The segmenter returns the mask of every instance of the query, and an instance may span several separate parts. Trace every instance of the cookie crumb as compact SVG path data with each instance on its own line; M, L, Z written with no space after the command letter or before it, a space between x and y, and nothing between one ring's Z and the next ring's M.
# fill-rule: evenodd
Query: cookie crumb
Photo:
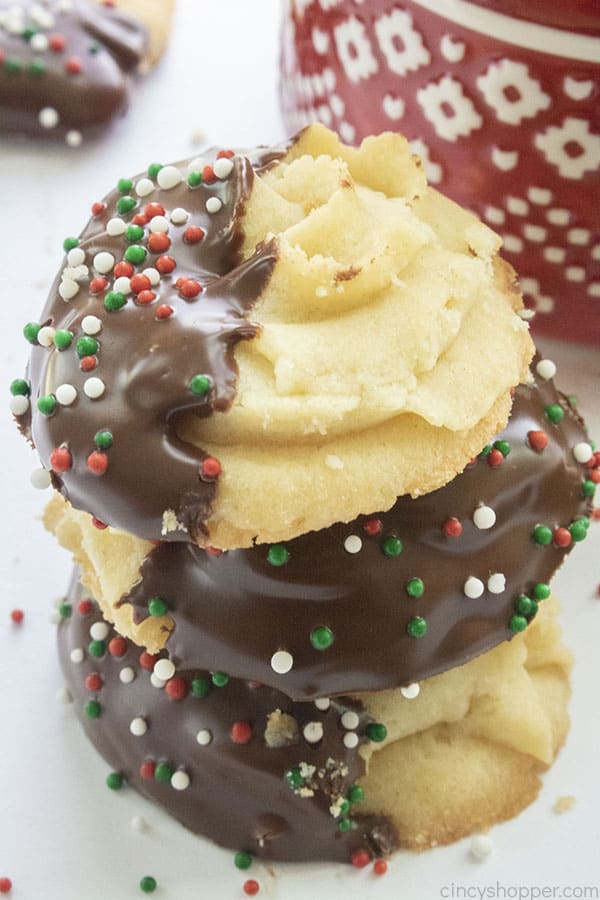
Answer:
M576 803L576 798L571 795L563 795L565 796L558 797L554 804L553 809L554 814L561 814L566 812L572 809Z

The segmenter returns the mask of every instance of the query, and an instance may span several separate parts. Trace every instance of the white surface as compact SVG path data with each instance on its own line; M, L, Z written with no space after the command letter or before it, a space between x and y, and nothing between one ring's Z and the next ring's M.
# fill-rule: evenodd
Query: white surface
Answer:
M598 671L600 523L593 523L590 538L577 548L556 581L557 592L564 599L566 639L577 652L572 732L537 801L521 817L492 830L493 853L478 863L469 856L469 841L423 855L397 854L384 878L346 866L266 866L256 862L246 874L233 868L232 854L191 835L129 789L113 794L103 785L107 768L84 738L71 708L55 699L61 683L48 616L52 599L62 594L68 579L70 562L37 521L46 496L29 486L29 473L36 463L5 412L2 416L2 589L0 612L0 874L13 878L13 900L124 900L142 896L137 884L143 874L154 874L160 885L153 897L175 900L243 898L243 880L256 877L262 887L259 896L289 900L345 896L345 900L460 898L466 889L501 886L492 896L519 896L505 891L548 886L585 886L600 882L598 858L600 793L597 750L600 733ZM154 160L167 162L193 153L192 132L201 128L209 141L241 146L283 137L276 96L278 0L224 0L210 5L193 0L181 0L170 52L163 65L138 88L131 112L105 141L76 150L39 148L25 144L0 147L0 248L2 345L0 364L3 385L23 373L28 347L20 336L22 323L36 318L62 256L61 241L87 221L89 208L122 176L135 173ZM560 385L577 393L596 434L600 436L600 416L592 404L599 385L600 353L552 347L548 352L558 363ZM571 793L578 799L574 809L559 817L551 812L556 798ZM13 626L8 613L16 606L26 610L22 627ZM148 831L130 825L136 815L148 820Z

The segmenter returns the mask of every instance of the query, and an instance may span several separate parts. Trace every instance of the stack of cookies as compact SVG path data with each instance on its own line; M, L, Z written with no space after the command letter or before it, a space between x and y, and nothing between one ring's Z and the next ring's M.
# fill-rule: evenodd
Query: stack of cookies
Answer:
M32 349L28 378L15 383L15 412L57 493L47 508L46 523L78 564L59 631L60 659L87 733L116 773L192 829L239 851L276 859L364 861L402 846L424 848L450 841L515 814L537 795L539 779L566 737L570 654L561 643L548 581L573 544L585 538L599 461L570 402L553 387L554 364L535 356L512 271L497 255L500 240L486 226L426 185L421 162L399 135L383 135L350 149L322 126L310 126L285 146L236 152L224 147L182 164L151 166L93 204L91 220L79 237L65 241L66 257L39 322L25 326Z

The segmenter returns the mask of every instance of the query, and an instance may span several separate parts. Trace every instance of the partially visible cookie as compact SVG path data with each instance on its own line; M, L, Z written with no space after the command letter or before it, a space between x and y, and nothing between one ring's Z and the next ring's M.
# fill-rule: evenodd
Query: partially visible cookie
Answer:
M156 64L163 55L169 38L171 27L171 19L175 6L175 0L115 0L113 6L121 12L142 23L148 32L148 42L142 63L142 70L146 70ZM107 5L105 0L95 0L100 5Z

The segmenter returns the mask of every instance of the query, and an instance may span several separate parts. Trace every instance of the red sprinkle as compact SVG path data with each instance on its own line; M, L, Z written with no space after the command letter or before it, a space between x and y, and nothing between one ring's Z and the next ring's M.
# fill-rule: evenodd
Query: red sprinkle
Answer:
M234 155L234 151L229 149L225 150L223 150L219 151L217 155L217 159L226 158L232 158Z
M448 537L456 538L461 536L463 530L462 525L459 519L455 517L450 517L444 522L443 529L445 533Z
M0 880L0 893L5 894L9 893L12 887L12 883L10 879L6 877L2 877Z
M503 463L504 457L501 451L495 448L491 450L491 451L487 457L488 463L492 468L499 467Z
M216 177L212 166L206 165L202 171L202 179L203 183L207 184L211 184L216 181Z
M168 681L165 686L165 691L172 700L182 700L187 696L188 690L187 684L185 680L179 676L175 676Z
M560 547L568 547L572 542L572 538L570 533L568 529L563 527L559 527L553 531L553 539L555 544Z
M259 891L260 887L257 881L253 879L248 879L245 883L244 881L243 889L246 894L250 896L256 895Z
M66 40L64 34L56 33L49 36L49 46L52 51L57 53L63 51L66 44Z
M90 599L82 599L78 604L77 610L80 615L84 616L88 615L91 611L92 607L92 603Z
M201 293L203 289L201 284L193 279L188 278L178 287L181 294L188 299L193 299Z
M99 691L103 686L103 681L101 677L98 673L91 673L86 677L85 681L85 685L86 689L90 691L95 692Z
M170 274L174 270L176 266L176 262L172 257L168 256L160 256L155 263L155 267L160 274Z
M143 290L138 294L136 299L138 304L147 305L153 302L154 299L156 299L156 295L153 291L149 290Z
M156 318L160 320L165 320L169 318L173 315L174 311L173 307L169 305L163 304L158 307L156 311Z
M130 287L134 294L138 294L143 291L151 289L151 282L148 276L143 274L134 274L130 281Z
M163 253L168 250L171 245L171 240L167 234L161 232L150 234L148 241L148 247L151 253Z
M15 624L20 625L24 618L24 614L23 610L19 609L13 609L10 614L11 619Z
M533 430L528 432L527 436L530 447L535 451L540 452L544 450L548 443L548 437L545 431L541 430Z
M99 201L93 203L91 210L93 216L96 217L102 214L106 209L106 203Z
M107 524L102 521L96 517L92 515L92 522L93 526L100 530L104 530L108 527Z
M590 472L589 476L589 480L596 484L600 484L600 469L596 468Z
M65 68L68 74L76 75L81 73L83 69L81 58L74 56L68 58L65 64Z
M202 474L207 477L212 478L216 478L221 474L222 468L219 460L213 457L207 457L202 464Z
M108 283L106 278L99 276L92 279L90 283L90 291L94 294L102 292L106 288ZM116 267L115 272L116 274Z
M140 775L143 779L148 780L153 779L155 774L155 763L151 761L144 761L140 766Z
M375 875L381 876L386 874L388 868L387 863L384 859L379 859L374 862L373 869Z
M64 473L72 468L72 456L69 450L65 446L53 449L50 455L50 467L57 473Z
M114 269L114 273L115 277L130 277L134 274L134 269L133 265L125 260L121 260L115 265Z
M145 214L149 220L157 216L165 216L165 211L164 207L160 203L152 202L147 204L144 210Z
M116 657L120 657L124 656L127 651L127 642L122 636L116 636L111 639L108 645L108 650L111 656Z
M252 734L252 726L247 722L235 722L231 729L230 735L233 742L237 744L246 744L251 740Z
M363 530L370 536L374 536L378 535L382 532L383 526L383 522L379 519L373 518L366 521L363 526Z
M87 465L89 470L96 475L103 475L106 471L108 467L108 458L106 454L100 451L94 451L87 457Z
M370 855L366 851L362 850L358 850L353 853L351 859L352 865L358 868L364 868L369 864L371 860Z
M596 521L600 520L600 507L593 509L591 518L595 521Z
M194 244L200 242L204 238L205 234L204 230L198 226L189 226L184 232L183 238L186 243L190 244Z
M80 362L80 367L82 371L87 372L91 371L96 368L98 360L96 356L88 356L82 358Z
M149 219L145 214L141 213L137 213L132 220L132 224L143 227L148 224Z
M152 671L159 657L156 655L149 654L147 651L143 651L140 655L139 659L139 663L142 668L148 671Z
M218 556L222 555L223 551L222 549L216 547L210 546L205 548L207 553L212 556L218 557Z

